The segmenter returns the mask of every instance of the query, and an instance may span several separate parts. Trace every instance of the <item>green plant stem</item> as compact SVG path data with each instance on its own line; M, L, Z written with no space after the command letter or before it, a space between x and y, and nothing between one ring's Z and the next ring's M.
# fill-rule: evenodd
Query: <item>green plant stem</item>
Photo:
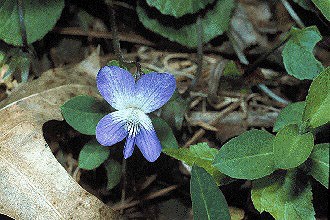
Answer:
M258 66L262 61L266 59L269 55L276 51L276 50L282 46L290 39L291 35L289 33L282 41L278 43L269 51L261 56L253 63L246 68L243 74L243 75L245 78L249 76ZM268 96L276 101L277 101L286 105L290 103L290 102L277 95L268 88L265 84L259 82L258 87L260 89L268 95Z

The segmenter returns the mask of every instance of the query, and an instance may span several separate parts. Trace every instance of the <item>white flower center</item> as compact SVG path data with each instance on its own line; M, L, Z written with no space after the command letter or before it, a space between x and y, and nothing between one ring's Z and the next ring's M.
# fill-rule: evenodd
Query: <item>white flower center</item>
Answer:
M135 136L139 133L140 129L152 130L153 128L151 120L144 112L137 108L128 108L126 109L117 111L113 113L113 118L115 122L118 121L125 122L125 128L127 131L129 136Z

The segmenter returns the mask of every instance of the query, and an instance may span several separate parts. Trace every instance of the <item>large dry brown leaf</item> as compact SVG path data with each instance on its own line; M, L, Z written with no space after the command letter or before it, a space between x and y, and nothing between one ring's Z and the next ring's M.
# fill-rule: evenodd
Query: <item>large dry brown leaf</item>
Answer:
M78 185L57 161L44 139L42 131L42 127L45 122L51 120L63 120L59 107L70 98L79 94L97 95L94 84L96 74L100 66L97 53L73 68L61 68L44 73L41 78L23 86L5 102L6 106L0 110L0 213L4 214L16 219L109 219L116 219L116 213L91 194Z

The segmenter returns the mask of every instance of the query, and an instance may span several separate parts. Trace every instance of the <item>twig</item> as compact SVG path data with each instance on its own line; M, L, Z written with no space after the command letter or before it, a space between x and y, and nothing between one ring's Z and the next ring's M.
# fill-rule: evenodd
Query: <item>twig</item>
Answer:
M223 71L228 61L220 60L218 64L217 64L215 68L213 68L210 74L208 85L208 98L207 96L208 101L211 105L217 102L218 102L218 97L217 95L219 84L220 79L223 73Z
M300 28L305 28L305 25L304 24L299 17L292 7L288 2L287 0L281 0L282 3L290 15L295 21Z
M222 124L231 125L236 125L241 124L245 120L248 127L272 127L278 115L279 110L272 107L260 105L257 105L250 102L249 106L257 107L258 109L263 108L269 111L258 112L258 110L249 110L246 118L245 113L241 112L234 111L223 117L217 126ZM190 114L189 123L190 125L194 126L197 122L202 121L207 124L211 122L218 113L218 112L214 111L208 112L203 112L197 111L199 112L193 112Z
M113 39L113 34L112 32L98 31L87 31L83 30L78 27L71 27L61 28L55 27L52 32L58 33L63 35L80 36L96 38L109 39ZM145 39L139 35L131 33L130 34L122 33L118 33L118 37L120 41L122 41L139 44L149 46L155 46L155 44Z
M140 200L134 200L126 204L121 203L121 205L117 205L117 204L111 207L112 209L116 211L119 210L123 210L137 205L144 201L153 199L164 195L178 188L180 186L178 185L175 185L168 187L150 194L144 198L143 198Z
M145 189L150 185L156 180L157 176L155 173L154 175L152 175L148 177L147 178L146 180L139 188L140 191Z
M120 6L127 9L131 10L135 10L135 7L124 2L118 1L114 1L113 4L119 6Z
M215 126L222 118L230 113L239 106L240 106L240 102L235 102L229 106L218 114L214 120L210 123L208 124ZM187 148L191 145L195 143L202 137L203 137L206 132L203 128L202 128L195 132L195 133L192 138L191 138L187 141L183 147L186 148Z
M195 121L197 122L192 122L194 123L189 125L192 126L198 126L204 129L204 130L213 131L217 132L218 130L217 128L213 126L202 121Z
M242 51L239 44L232 33L233 31L231 27L230 26L229 32L228 30L227 35L229 39L232 44L234 50L241 63L245 64L246 65L250 64L249 63L249 62Z
M252 73L257 68L259 64L263 61L270 55L273 53L282 46L290 39L291 35L290 34L286 36L285 39L278 43L269 51L261 56L253 63L246 68L243 74L244 77L246 77Z
M259 57L256 61L246 68L243 74L243 75L245 78L249 76L258 66L261 62L267 58L268 56L274 52L279 48L285 44L291 37L290 33L289 35L286 36L285 39L275 45L271 50ZM290 103L286 100L280 97L271 91L265 84L260 83L259 82L258 87L270 97L275 100L286 105Z
M257 85L259 86L258 87L264 92L271 98L276 101L282 103L286 105L288 105L290 102L280 97L270 90L265 84L261 83Z

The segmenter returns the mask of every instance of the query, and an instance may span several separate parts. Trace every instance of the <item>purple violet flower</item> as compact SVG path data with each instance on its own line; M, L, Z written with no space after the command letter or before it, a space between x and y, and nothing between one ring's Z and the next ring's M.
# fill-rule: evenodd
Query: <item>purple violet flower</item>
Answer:
M96 126L96 138L101 145L110 146L122 141L126 136L126 141L123 154L125 159L131 156L134 150L135 143L144 156L148 161L153 162L159 157L162 149L151 120L147 114L156 110L163 106L171 97L174 92L176 86L176 82L173 75L166 73L159 73L153 72L143 75L136 82L131 73L121 68L114 66L105 66L99 70L96 80L98 89L103 97L111 106L117 110L103 117Z

